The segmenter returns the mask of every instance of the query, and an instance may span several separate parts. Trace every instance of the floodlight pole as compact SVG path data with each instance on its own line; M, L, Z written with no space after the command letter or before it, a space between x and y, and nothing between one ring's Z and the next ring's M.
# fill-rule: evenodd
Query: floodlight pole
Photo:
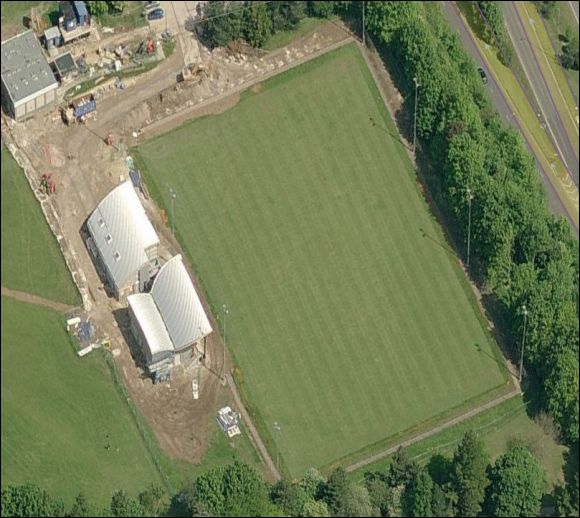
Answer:
M224 344L223 349L222 372L222 381L225 381L225 369L226 347L226 318L229 313L229 311L225 303L222 305L223 315L223 334Z
M274 422L275 435L276 453L276 469L279 474L279 456L278 435L281 431L281 428L278 422Z
M467 190L468 202L468 227L467 250L467 268L469 268L470 262L470 244L471 222L471 204L473 197L473 195L471 190L468 186Z
M523 366L524 352L526 332L526 327L528 312L526 305L522 305L522 309L524 317L522 344L520 362L519 377L519 381L520 385L522 381L523 370Z
M176 192L171 188L170 187L169 191L171 198L171 217L172 229L172 233L173 237L175 235L174 228L174 201L176 197Z
M417 111L418 88L420 86L418 82L417 77L414 77L413 79L415 86L415 94L414 115L413 136L413 153L415 153L416 149L416 133Z

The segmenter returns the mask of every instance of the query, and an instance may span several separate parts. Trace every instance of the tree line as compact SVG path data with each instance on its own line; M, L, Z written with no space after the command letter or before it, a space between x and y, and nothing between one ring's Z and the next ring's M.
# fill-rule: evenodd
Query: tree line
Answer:
M367 30L388 57L388 64L409 106L415 92L415 77L418 84L417 137L432 166L435 186L439 186L439 202L447 216L451 232L466 237L468 222L468 192L472 192L472 273L479 279L482 290L498 302L501 323L519 354L522 344L525 306L527 313L524 365L538 387L538 403L551 414L565 441L570 444L578 441L578 245L566 221L550 214L534 160L516 130L505 127L491 106L473 62L464 50L457 35L451 31L437 7L419 2L387 2L368 2L367 9Z
M425 466L410 459L405 450L399 449L386 469L366 472L361 483L349 479L343 468L336 468L327 479L316 469L308 469L300 481L281 480L273 485L267 484L254 469L240 462L214 468L187 483L180 491L172 495L158 486L150 486L134 499L121 489L113 494L109 505L102 509L95 505L81 492L68 510L62 501L51 497L47 492L32 484L2 487L1 515L18 517L31 516L57 516L80 517L89 516L118 517L197 516L266 516L312 517L347 516L357 517L421 516L538 516L546 487L545 474L539 462L526 446L517 442L492 464L481 439L475 432L470 431L463 436L451 457L433 455ZM554 493L557 516L578 516L578 465L568 484L558 486Z
M243 40L255 47L262 47L272 35L280 31L285 31L295 29L300 21L307 16L328 17L333 13L335 3L320 1L247 1L243 2L223 1L209 1L204 8L203 16L204 22L200 25L203 41L211 47L224 46L235 40Z

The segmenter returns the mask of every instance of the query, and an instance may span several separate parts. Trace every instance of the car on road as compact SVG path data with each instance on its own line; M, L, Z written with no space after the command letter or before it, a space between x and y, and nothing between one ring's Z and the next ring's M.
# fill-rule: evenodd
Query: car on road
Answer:
M158 20L164 18L164 11L162 8L158 8L151 11L147 14L147 20L151 21L154 20Z
M478 72L480 76L483 83L487 85L488 81L487 75L484 69L480 67L478 67Z

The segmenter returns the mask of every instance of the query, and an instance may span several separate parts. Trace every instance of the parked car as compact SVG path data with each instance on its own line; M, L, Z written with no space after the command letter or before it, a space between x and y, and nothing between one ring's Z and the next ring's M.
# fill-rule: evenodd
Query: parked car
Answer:
M150 21L154 20L158 20L164 18L164 11L162 8L158 8L151 11L147 14L147 19Z
M488 79L486 73L483 68L479 67L478 68L478 72L480 76L483 83L486 84L488 83Z

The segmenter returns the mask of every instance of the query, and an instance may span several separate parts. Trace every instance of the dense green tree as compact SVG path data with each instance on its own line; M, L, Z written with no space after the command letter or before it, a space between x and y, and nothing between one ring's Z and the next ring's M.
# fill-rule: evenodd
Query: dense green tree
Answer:
M520 444L516 444L507 452L498 458L490 471L491 484L489 488L488 495L489 508L493 516L503 517L516 516L527 517L538 516L541 505L541 500L545 487L545 473L539 462L526 447Z
M274 32L288 30L295 28L298 24L306 15L306 2L302 1L271 1L267 4L272 22L272 27Z
M326 482L326 478L315 468L309 468L305 473L303 478L300 484L302 488L310 499L319 499L323 490L324 486Z
M80 492L77 496L70 510L67 514L67 516L72 517L88 517L97 516L96 510L88 501L84 493Z
M307 500L304 504L301 516L306 517L329 517L331 516L327 506L325 502L323 501Z
M112 1L107 1L108 7L109 12L114 13L120 13L125 9L127 5L127 1L119 0L110 0Z
M425 469L421 468L415 472L405 488L403 500L404 502L404 508L406 512L406 516L417 517L425 517L432 516L432 507L431 509L433 486L433 482L429 474Z
M322 18L326 18L330 17L334 13L335 7L335 1L307 1L307 11L309 15L316 17Z
M323 498L327 505L332 515L338 515L342 502L342 498L349 484L346 474L343 468L339 467L332 472L323 490Z
M164 514L168 507L167 495L165 489L157 485L153 484L138 495L138 500L147 516L155 517Z
M258 473L248 465L235 461L234 463L227 466L223 473L223 494L225 498L225 516L269 516L273 508L269 504L267 486Z
M272 33L272 21L265 3L260 1L252 1L244 14L244 39L254 47L262 47L268 40Z
M448 505L445 494L440 485L435 483L433 486L431 504L431 511L433 516L442 517L449 516L449 512Z
M372 505L368 490L362 485L351 483L347 488L342 500L342 504L340 508L339 516L360 517L380 516L379 510Z
M130 498L126 492L122 490L119 490L113 494L111 501L110 510L113 517L143 517L144 511L140 504L137 500Z
M365 473L365 486L369 494L371 505L380 511L381 516L389 516L389 511L392 501L392 488L388 486L388 485L385 479L377 473Z
M476 516L481 510L481 506L485 497L485 489L490 484L486 473L489 462L489 458L485 450L483 441L473 431L468 431L464 436L454 452L451 480L458 497L457 508L460 516Z
M395 487L406 484L413 476L417 470L417 465L408 458L406 450L404 448L400 447L393 456L386 478L387 482L391 487Z
M311 498L301 486L291 483L286 480L282 479L275 484L270 490L270 497L273 503L283 510L284 513L288 516L300 516L305 503Z
M238 39L243 38L244 12L240 5L236 2L231 2L211 0L206 5L204 12L204 16L207 20L203 23L203 38L211 47L224 46L230 42Z
M507 66L510 64L513 53L513 48L507 34L503 20L503 16L501 8L501 2L484 0L476 2L485 21L487 29L489 32L488 43L497 45L500 51L500 55L503 63Z
M46 491L31 483L23 485L2 487L1 492L1 512L2 516L21 517L30 517L37 516L56 517L64 515L64 506L61 500L52 498Z
M534 1L534 3L537 7L541 15L546 18L551 18L555 10L556 6L556 0L544 0L542 1Z
M546 377L545 388L548 410L559 425L560 430L565 438L569 441L578 441L579 419L578 397L579 392L578 349L568 348L557 354Z
M575 36L570 39L571 40L562 46L562 51L560 55L560 61L563 67L573 70L579 70L579 43L578 38L579 37Z
M106 1L102 0L90 0L86 2L89 11L91 15L98 16L104 14L108 12L108 6Z

